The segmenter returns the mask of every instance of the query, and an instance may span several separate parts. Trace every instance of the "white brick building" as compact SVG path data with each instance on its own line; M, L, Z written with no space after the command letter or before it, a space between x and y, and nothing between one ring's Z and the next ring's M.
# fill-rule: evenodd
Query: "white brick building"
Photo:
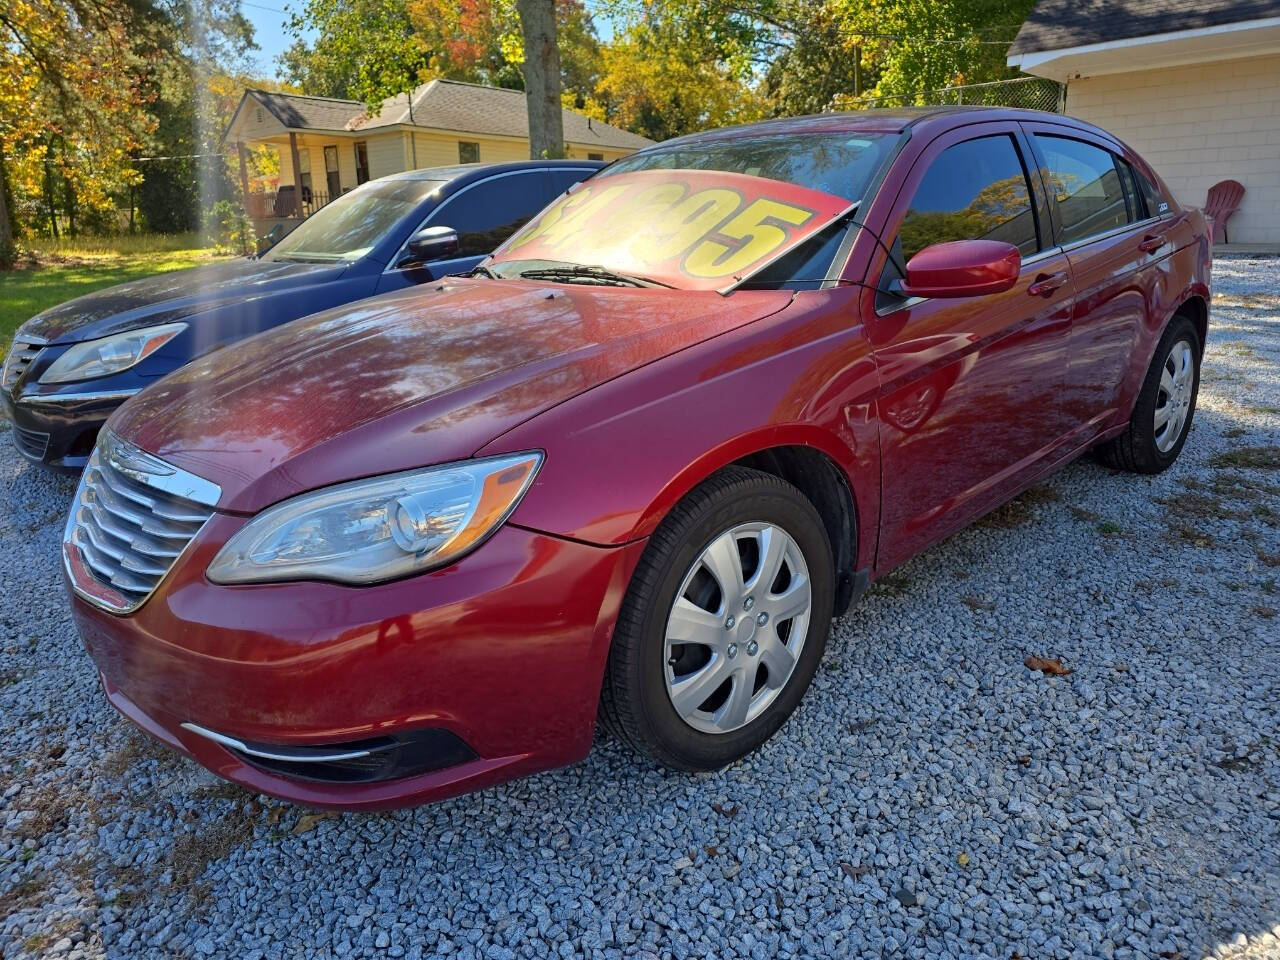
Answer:
M1240 181L1247 190L1240 209L1227 225L1232 243L1280 245L1280 4L1275 0L1040 0L1010 49L1007 62L1025 72L1066 83L1066 113L1099 125L1125 140L1158 169L1183 205L1203 206L1209 186L1227 178Z

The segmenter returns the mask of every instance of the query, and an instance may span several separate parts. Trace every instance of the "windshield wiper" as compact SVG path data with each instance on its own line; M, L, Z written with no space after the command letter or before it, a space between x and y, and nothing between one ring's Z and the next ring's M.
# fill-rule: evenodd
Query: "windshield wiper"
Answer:
M670 287L670 285L646 278L615 272L599 266L577 265L568 265L561 267L534 268L520 272L518 276L528 279L616 286L648 287L653 286Z
M490 279L498 279L498 275L483 265L478 265L466 276L481 276Z

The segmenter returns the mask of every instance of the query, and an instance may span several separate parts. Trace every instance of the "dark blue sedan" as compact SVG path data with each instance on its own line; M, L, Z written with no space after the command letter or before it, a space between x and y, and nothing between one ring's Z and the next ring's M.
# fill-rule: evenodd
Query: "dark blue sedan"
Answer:
M471 269L488 253L567 188L603 166L591 161L533 161L416 170L365 183L322 208L261 256L163 274L115 286L69 301L29 319L18 331L0 377L0 391L18 449L26 458L60 470L77 471L86 463L99 429L116 406L157 379L209 351L320 310Z

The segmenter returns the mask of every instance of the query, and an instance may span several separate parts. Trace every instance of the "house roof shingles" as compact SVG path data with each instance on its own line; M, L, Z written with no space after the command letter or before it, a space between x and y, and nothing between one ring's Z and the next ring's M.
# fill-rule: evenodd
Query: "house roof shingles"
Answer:
M336 130L372 130L398 124L478 134L528 138L527 106L525 92L454 81L436 79L413 90L411 122L408 97L404 94L384 100L377 115L367 117L364 104L354 101L255 91L251 92L284 126L296 129ZM567 142L613 148L636 149L653 143L648 139L569 110L563 110L564 138Z
M1276 0L1039 0L1008 51L1010 56L1077 47L1097 43L1205 28L1275 16L1277 12Z

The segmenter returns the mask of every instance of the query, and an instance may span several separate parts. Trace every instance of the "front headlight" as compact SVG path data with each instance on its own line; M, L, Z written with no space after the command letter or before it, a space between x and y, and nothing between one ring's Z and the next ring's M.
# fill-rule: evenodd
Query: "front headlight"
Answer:
M187 328L185 323L172 323L130 331L73 345L54 361L38 380L43 384L52 384L93 379L117 373L134 366Z
M288 500L258 515L229 540L210 564L207 574L211 581L226 584L315 579L362 585L392 579L453 562L483 542L511 513L531 483L542 460L541 452L462 462L342 484Z

